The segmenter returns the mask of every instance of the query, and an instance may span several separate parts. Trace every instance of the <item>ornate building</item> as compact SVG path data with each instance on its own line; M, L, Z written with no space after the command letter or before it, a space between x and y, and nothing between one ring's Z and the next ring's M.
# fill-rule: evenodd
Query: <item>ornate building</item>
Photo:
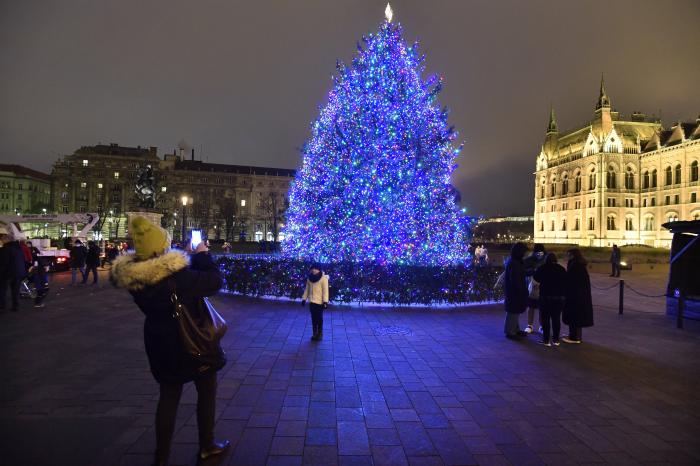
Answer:
M98 227L105 238L123 238L127 236L126 212L138 209L139 201L135 191L135 183L139 170L149 165L153 168L156 182L156 210L163 214L163 224L171 230L175 239L182 236L182 221L184 213L186 230L201 229L207 232L209 238L235 241L280 239L280 231L283 224L287 191L296 171L285 169L205 163L194 159L194 151L190 160L186 160L184 151L167 154L162 159L157 156L157 148L126 147L111 144L82 147L70 155L65 156L54 164L52 175L53 210L57 212L99 212L102 219ZM183 197L188 203L183 206Z
M12 165L0 164L0 214L44 213L50 206L50 194L51 190L50 175L18 165Z
M670 247L671 234L660 225L670 221L700 219L698 164L700 160L700 119L691 123L678 123L665 130L659 120L636 112L626 119L612 108L602 79L599 96L592 121L577 129L560 133L552 108L544 143L536 161L535 184L534 241L542 243L565 243L592 246L639 244L660 247Z

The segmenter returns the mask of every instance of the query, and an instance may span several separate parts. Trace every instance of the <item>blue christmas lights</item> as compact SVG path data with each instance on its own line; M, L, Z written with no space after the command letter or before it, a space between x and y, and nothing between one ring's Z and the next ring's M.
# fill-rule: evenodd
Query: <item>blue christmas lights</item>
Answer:
M447 124L448 110L436 108L435 101L443 81L434 77L422 80L424 57L417 54L418 44L408 47L404 42L400 25L384 21L378 33L364 37L350 68L338 61L333 90L329 93L328 102L311 128L312 135L303 148L303 162L291 187L283 253L291 258L328 262L370 262L383 264L430 265L458 264L467 260L468 219L460 212L450 180L460 148L453 147L457 133Z

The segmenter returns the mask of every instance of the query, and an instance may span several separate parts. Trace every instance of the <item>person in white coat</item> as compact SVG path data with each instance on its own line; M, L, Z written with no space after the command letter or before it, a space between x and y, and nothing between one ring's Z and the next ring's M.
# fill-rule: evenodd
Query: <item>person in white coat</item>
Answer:
M323 317L323 310L328 308L329 294L329 286L328 275L324 274L319 266L314 265L310 270L307 278L305 290L302 297L302 306L305 306L307 300L309 301L313 332L311 340L317 341L322 339Z

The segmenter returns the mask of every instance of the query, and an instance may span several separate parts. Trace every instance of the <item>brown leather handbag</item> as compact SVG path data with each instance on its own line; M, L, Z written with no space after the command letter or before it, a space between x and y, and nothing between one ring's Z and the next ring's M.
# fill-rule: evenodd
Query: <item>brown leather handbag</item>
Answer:
M221 347L220 342L227 330L227 323L206 297L198 301L199 305L195 312L187 307L178 297L175 280L171 278L169 282L171 294L171 301L174 307L173 316L177 320L179 333L184 352L187 365L192 367L198 374L204 374L221 369L226 364L226 355Z

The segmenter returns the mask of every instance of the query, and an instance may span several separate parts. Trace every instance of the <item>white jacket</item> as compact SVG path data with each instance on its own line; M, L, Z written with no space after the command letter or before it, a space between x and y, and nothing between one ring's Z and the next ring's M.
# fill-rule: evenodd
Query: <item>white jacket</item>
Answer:
M328 303L329 299L329 288L328 275L322 273L322 277L315 283L307 279L305 291L303 292L302 300L307 300L311 303L322 305L320 304Z

